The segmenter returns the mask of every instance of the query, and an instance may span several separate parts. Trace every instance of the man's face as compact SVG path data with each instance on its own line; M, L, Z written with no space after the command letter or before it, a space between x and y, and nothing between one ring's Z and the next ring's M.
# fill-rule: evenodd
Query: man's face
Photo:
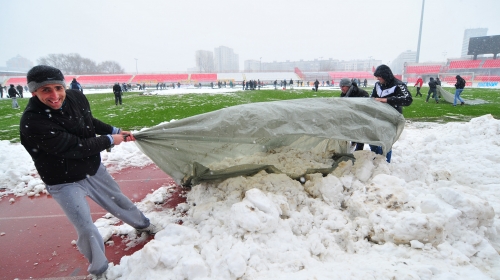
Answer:
M31 94L37 97L42 103L55 110L59 109L61 108L66 96L66 92L64 87L59 84L49 84L41 87Z
M381 77L376 77L376 78L380 83L381 84L385 84L385 80Z
M350 87L348 86L341 86L341 90L343 94L346 94Z

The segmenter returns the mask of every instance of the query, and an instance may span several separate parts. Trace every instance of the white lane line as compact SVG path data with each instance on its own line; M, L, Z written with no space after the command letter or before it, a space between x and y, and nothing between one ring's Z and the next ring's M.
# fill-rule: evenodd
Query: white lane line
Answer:
M26 219L30 219L49 218L53 218L66 217L66 215L62 214L58 214L60 215L51 215L33 216L29 216L11 217L0 217L0 220L11 220ZM91 214L97 214L104 215L108 213L106 212L91 212Z

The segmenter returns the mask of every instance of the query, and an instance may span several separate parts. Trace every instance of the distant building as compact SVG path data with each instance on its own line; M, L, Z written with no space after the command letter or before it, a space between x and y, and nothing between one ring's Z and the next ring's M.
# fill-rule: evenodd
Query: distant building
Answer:
M261 66L261 61L259 60L245 60L244 63L244 71L249 72L260 72L262 71Z
M391 64L390 67L393 73L399 75L403 73L405 63L416 63L416 57L417 53L415 51L407 50L399 55Z
M234 53L233 49L223 46L214 49L214 62L215 72L223 73L224 72L239 72L239 55Z
M467 55L468 52L469 40L471 37L478 37L487 36L487 34L488 28L476 28L472 29L465 29L464 34L461 53L461 58L472 58L473 56L471 55ZM477 56L482 58L482 55Z

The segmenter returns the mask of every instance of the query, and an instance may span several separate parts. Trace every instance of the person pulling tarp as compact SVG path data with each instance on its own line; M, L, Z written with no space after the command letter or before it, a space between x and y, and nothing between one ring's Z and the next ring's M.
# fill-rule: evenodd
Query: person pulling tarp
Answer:
M275 150L283 147L305 151L315 150L337 154L349 153L350 141L382 146L384 151L389 151L402 133L405 121L403 116L391 107L369 98L312 98L280 101L253 103L235 106L162 124L134 133L138 147L179 184L188 185L211 180L219 180L240 175L251 175L263 170L270 172L281 172L276 167L265 163L235 165L222 169L208 167L228 159L234 159L255 154L272 154Z
M437 93L447 102L453 104L455 96L451 93L442 88L439 84L435 87L437 88ZM468 105L473 105L484 104L489 103L486 101L481 99L477 99L469 100L464 99L465 103Z

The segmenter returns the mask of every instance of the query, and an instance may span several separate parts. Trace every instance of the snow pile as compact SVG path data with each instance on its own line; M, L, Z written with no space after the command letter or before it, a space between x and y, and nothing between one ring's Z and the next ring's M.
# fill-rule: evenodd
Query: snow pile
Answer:
M500 156L500 122L489 115L464 123L410 125L394 148L394 163L387 164L384 158L367 151L355 152L356 163L346 162L326 177L319 174L308 175L303 184L284 175L261 172L252 177L231 178L218 184L199 184L188 193L186 204L181 205L173 215L180 217L183 212L182 225L169 223L141 250L122 259L120 264L111 267L108 272L108 278L133 279L278 279L387 278L500 279L499 237L500 223L494 212L499 210L499 189L498 158L487 154ZM296 162L290 166L304 164L304 159L286 151L280 157ZM472 148L478 141L490 151L482 152ZM474 173L478 167L482 170L480 174Z

